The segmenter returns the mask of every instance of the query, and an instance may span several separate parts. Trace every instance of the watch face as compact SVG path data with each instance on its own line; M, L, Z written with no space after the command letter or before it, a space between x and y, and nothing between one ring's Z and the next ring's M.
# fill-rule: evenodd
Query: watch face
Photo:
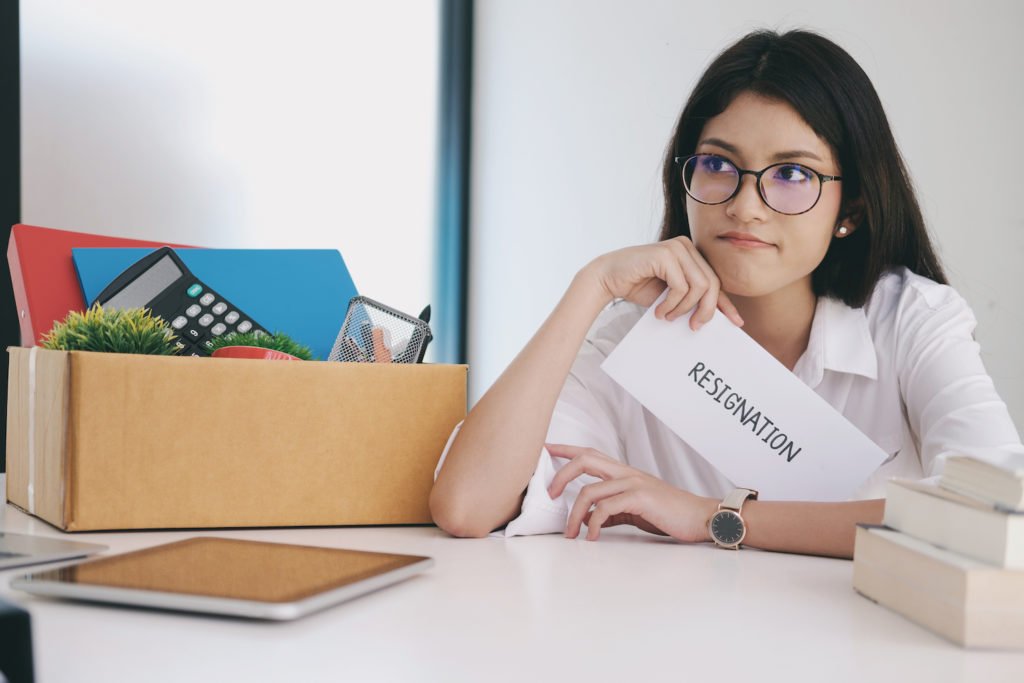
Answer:
M743 521L739 514L731 510L721 510L714 515L711 520L710 530L712 535L717 542L723 545L736 545L743 539L745 530Z

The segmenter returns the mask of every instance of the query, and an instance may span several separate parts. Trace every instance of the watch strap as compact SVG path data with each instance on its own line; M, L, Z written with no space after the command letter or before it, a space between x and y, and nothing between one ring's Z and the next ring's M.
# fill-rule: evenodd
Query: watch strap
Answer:
M756 490L744 488L735 488L727 495L719 505L719 510L728 509L740 512L744 503L748 499L756 500L758 496L758 492Z

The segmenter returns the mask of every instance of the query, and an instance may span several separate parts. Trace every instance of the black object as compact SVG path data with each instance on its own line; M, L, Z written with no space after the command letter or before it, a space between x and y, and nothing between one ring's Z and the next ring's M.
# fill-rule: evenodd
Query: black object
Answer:
M20 103L20 47L19 2L0 2L0 245L6 253L12 225L21 222ZM9 346L16 346L21 343L19 325L8 260L0 255L0 380L6 385L8 375L9 357L5 350ZM0 418L0 473L4 473L6 458L2 450L6 441L6 421ZM0 416L6 415L7 391L0 391Z
M27 611L0 598L0 672L11 683L32 683L34 679L30 621L30 617Z
M210 356L210 346L216 337L232 332L242 333L256 331L270 333L192 274L171 247L161 247L138 261L123 272L97 296L94 302L106 308L147 308L168 322L177 336L178 355Z

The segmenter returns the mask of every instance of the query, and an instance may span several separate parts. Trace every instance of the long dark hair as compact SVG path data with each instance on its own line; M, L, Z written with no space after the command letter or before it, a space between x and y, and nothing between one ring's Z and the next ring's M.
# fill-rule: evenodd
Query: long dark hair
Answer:
M918 202L877 93L863 70L845 50L818 34L799 29L781 34L765 30L748 34L717 57L703 75L684 107L666 155L663 171L665 211L660 240L690 234L680 171L673 158L693 154L706 121L724 111L739 93L748 92L789 103L821 138L831 145L841 169L843 197L840 218L856 204L859 219L856 230L844 239L833 239L822 262L811 275L815 295L836 297L854 308L864 305L879 278L889 269L900 265L942 284L947 281L928 236Z

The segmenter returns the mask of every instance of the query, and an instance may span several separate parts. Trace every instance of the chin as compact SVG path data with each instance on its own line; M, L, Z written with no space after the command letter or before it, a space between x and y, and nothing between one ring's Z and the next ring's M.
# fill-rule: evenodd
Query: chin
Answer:
M722 279L722 289L728 296L747 298L755 298L769 294L774 290L770 287L767 287L762 283L736 282Z
M810 290L810 275L794 278L785 276L780 273L769 273L762 271L758 273L745 271L741 273L719 273L722 291L733 297L756 298L780 293L784 291L792 291L796 288L801 289L805 287Z
M745 297L758 297L772 292L776 287L775 279L759 269L718 267L715 263L711 262L712 267L719 277L722 289L727 295Z

